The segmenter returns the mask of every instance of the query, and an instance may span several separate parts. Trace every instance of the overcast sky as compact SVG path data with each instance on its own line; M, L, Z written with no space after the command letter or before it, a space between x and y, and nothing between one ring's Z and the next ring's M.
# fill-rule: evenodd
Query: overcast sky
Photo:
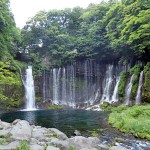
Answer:
M25 23L28 19L29 18L34 16L38 11L42 10L59 9L68 8L72 8L76 6L80 6L84 8L85 8L91 3L100 3L101 0L10 0L10 7L14 16L16 23L17 27L18 27L22 28L25 24Z

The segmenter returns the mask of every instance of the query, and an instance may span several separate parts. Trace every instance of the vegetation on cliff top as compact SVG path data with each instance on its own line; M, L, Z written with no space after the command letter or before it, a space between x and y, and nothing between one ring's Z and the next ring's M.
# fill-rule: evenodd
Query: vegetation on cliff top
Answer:
M107 62L118 61L122 63L134 62L140 60L145 62L150 61L150 44L149 40L150 36L150 29L149 25L150 21L150 3L146 0L122 0L117 2L116 0L111 0L107 2L102 2L99 4L91 4L88 8L84 9L77 7L70 9L59 10L41 11L39 12L27 22L21 32L22 34L22 41L21 46L24 53L28 48L28 55L26 55L29 59L33 63L35 67L39 68L39 66L46 66L47 64L51 65L60 66L72 61L79 60L90 59Z

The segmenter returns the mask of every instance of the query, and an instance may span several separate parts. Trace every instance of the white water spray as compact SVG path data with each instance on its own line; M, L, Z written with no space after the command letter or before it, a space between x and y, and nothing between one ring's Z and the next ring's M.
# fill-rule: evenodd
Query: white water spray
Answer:
M130 81L126 88L125 93L125 105L129 105L130 97L131 97L132 83L134 76L134 74L133 74L130 79Z
M112 97L111 102L117 102L118 100L118 88L120 80L120 76L118 79L117 77L117 80L114 90Z
M102 97L101 102L101 103L105 102L109 102L110 101L110 97L111 87L113 79L112 77L113 65L109 65L106 72L106 79L104 88Z
M26 104L26 110L35 110L36 109L35 106L35 94L34 85L34 81L32 73L32 66L28 66L28 69L26 69L26 79L24 83L25 89Z
M142 91L141 90L143 83L143 71L141 71L140 75L138 88L136 98L136 102L134 103L139 104L141 103L141 97Z

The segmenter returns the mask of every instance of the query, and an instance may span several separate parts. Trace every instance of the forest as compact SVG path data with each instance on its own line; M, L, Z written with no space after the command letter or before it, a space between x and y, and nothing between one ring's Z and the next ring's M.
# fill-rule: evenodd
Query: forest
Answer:
M135 64L138 60L144 63L150 61L150 8L150 3L146 0L123 0L119 1L115 0L111 0L108 2L102 2L99 4L91 4L85 9L78 7L71 9L67 8L63 10L59 10L41 11L31 18L21 30L16 28L14 19L9 7L9 1L6 0L1 1L0 10L0 57L1 61L5 61L9 58L20 61L32 63L37 69L47 66L61 66L73 61L78 61L88 59L107 62L116 62L125 63L130 62Z
M33 66L33 77L35 80L35 89L36 95L35 102L39 104L39 108L44 103L47 108L52 108L52 98L57 102L62 100L64 104L68 104L72 105L78 97L79 98L77 102L79 107L86 102L89 104L89 100L91 97L97 102L104 100L101 106L102 110L108 110L113 112L108 119L109 124L124 132L133 134L137 137L150 139L150 129L149 125L150 115L150 56L150 4L149 0L115 0L103 1L98 4L91 4L85 9L80 7L68 8L61 10L51 10L47 11L41 10L34 16L28 20L22 29L17 28L13 14L10 8L10 4L9 0L0 0L0 112L13 109L24 108L25 104L24 97L23 69L25 70L29 64ZM109 102L105 102L105 100L112 100L116 88L116 98L119 102L113 105L114 107L110 106ZM127 107L123 105L126 98L126 92L128 95L128 86L131 82L129 99L127 105L132 107ZM140 103L136 102L138 88L140 95ZM123 67L130 66L129 69L119 69L121 64ZM60 106L54 105L55 109ZM71 101L70 103L66 100ZM141 82L141 87L139 86Z

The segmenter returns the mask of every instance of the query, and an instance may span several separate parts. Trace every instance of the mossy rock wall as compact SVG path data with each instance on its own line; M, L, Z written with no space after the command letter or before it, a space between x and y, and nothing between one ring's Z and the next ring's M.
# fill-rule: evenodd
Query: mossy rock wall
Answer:
M20 76L20 72L18 66L14 65L15 64L10 61L5 61L7 62L0 62L0 109L3 110L13 108L19 108L22 103L23 98L24 94L23 95L24 91L22 84Z

